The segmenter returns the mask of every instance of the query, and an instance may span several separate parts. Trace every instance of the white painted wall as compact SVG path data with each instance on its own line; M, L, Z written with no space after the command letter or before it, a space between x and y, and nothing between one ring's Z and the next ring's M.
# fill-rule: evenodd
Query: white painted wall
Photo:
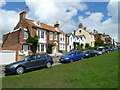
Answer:
M1 50L0 53L0 65L7 64L14 62L15 62L16 58L16 51L8 50Z
M66 50L66 39L64 34L60 34L59 40L60 42L59 41L60 45L59 46L60 50ZM61 39L62 37L62 41ZM64 39L63 40L63 38L64 38Z

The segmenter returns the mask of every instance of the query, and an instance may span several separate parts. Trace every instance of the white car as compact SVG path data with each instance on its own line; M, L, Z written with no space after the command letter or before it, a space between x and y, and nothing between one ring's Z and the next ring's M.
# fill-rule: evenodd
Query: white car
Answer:
M105 53L105 49L103 48L98 48L97 53L98 55L102 55L101 54Z

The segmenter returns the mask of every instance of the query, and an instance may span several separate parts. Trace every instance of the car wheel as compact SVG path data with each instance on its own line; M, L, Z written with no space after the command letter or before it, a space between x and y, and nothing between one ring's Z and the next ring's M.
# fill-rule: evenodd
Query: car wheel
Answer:
M81 57L81 60L85 58Z
M52 65L49 61L48 63L47 61L46 66L48 68L52 67Z
M24 67L20 66L16 68L16 73L19 75L24 73Z
M94 55L97 56L97 54Z
M70 62L74 62L73 58L72 60L71 58Z

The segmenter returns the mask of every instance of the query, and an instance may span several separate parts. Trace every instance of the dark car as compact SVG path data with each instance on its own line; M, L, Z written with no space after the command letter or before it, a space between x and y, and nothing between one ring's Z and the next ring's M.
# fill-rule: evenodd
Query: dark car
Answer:
M105 52L109 52L110 51L110 47L105 47Z
M78 50L74 50L74 51L67 52L65 55L60 57L59 61L62 63L64 63L76 61L82 59L83 59L84 55L84 53L83 52Z
M97 56L97 51L95 50L85 50L84 53L85 54L84 57L90 57Z
M13 73L20 74L21 74L30 69L36 68L39 67L45 67L45 65L48 69L49 68L52 66L53 62L52 58L50 58L52 57L46 54L33 54L35 55L30 55L17 62L12 63L5 66L4 70L6 71L3 71L7 74Z

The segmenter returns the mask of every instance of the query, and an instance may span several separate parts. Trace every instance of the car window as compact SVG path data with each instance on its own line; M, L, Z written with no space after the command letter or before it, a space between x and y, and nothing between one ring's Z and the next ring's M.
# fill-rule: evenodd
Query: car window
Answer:
M40 54L41 58L46 58L48 56L45 54L41 54L41 56Z
M38 59L42 57L41 56L39 53L37 56Z
M32 55L31 58L31 60L34 60L38 57L36 55Z

